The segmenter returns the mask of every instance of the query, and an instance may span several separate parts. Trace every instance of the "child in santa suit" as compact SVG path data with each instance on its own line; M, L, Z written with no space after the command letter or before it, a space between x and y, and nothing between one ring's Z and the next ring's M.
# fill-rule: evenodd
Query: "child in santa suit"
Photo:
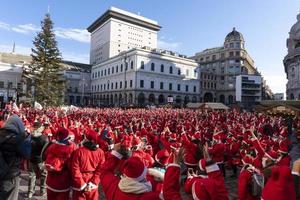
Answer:
M72 177L73 200L98 200L98 186L100 182L100 169L104 162L105 158L104 152L100 149L96 143L98 138L97 132L90 131L86 134L86 138L83 142L81 147L74 151L70 164L70 169Z
M69 141L68 136L69 135L68 130L64 128L60 128L55 136L57 136L56 140L48 146L43 155L43 159L45 160L45 165L47 172L46 184L47 192L47 199L56 200L62 200L69 199L69 195L71 184L71 175L69 171L68 166L72 152L75 150L76 146L74 143Z
M254 158L248 155L245 155L242 159L243 167L241 170L238 181L238 199L241 200L259 200L260 198L261 197L256 197L251 194L249 188L250 188L252 179L253 173L261 173L260 170L254 167Z

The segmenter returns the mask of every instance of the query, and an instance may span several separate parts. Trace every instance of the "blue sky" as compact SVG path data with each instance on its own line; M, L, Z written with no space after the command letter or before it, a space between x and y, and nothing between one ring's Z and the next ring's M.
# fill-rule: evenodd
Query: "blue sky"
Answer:
M234 27L243 34L246 41L246 47L249 53L254 60L256 65L263 75L274 92L285 92L286 77L283 66L282 61L287 52L286 41L290 28L296 21L296 16L300 10L300 0L179 0L25 0L0 0L0 51L11 51L14 41L16 45L16 52L29 54L33 38L39 29L41 19L43 18L49 5L52 19L54 23L60 50L64 59L89 63L89 35L85 29L111 5L135 13L139 13L143 16L158 21L162 28L158 35L159 47L177 51L190 56L204 49L222 45L226 35Z

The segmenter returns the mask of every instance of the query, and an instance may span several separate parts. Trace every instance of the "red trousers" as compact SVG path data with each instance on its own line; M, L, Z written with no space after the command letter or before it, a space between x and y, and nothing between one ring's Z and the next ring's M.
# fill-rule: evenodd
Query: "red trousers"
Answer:
M54 192L48 189L47 190L47 199L52 200L68 200L70 198L69 195L70 191L64 192Z
M77 191L73 190L73 198L71 199L76 200L98 200L98 189L99 188L95 189L89 192L79 191Z

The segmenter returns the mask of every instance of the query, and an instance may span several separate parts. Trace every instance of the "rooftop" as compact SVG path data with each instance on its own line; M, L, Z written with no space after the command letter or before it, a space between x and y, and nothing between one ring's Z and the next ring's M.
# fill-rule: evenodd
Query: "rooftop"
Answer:
M108 20L111 18L117 19L123 21L130 23L147 28L155 31L159 31L161 27L160 27L156 21L152 20L136 14L113 7L112 7L109 9L103 14L86 29L91 33L97 29L97 28L103 24Z

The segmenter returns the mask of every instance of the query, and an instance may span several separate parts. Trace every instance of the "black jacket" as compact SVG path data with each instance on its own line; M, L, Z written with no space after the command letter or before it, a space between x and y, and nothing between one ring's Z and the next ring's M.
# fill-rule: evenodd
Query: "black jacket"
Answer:
M20 175L20 166L22 159L21 155L18 154L17 149L16 147L19 145L20 139L18 136L17 138L15 133L9 130L3 128L1 129L0 130L0 141L2 141L0 145L0 180L4 180L11 179Z
M32 136L31 139L31 157L30 162L37 164L43 162L41 154L43 149L48 143L49 141L47 136L45 135L41 135L39 136Z

